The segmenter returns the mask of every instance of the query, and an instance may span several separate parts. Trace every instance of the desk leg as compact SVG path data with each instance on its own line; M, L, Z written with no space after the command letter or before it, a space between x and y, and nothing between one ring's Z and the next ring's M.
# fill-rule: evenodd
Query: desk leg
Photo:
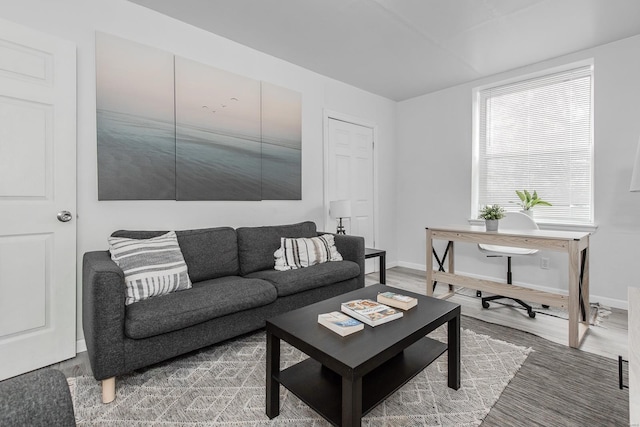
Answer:
M449 251L452 247L454 242L450 241L449 241L446 247L441 261L435 249L432 250L433 255L439 266L437 271L441 271L443 272L445 271L444 267L444 263L447 259L447 256ZM434 292L438 282L434 280L433 285L433 291L434 289Z
M579 334L580 312L580 253L577 241L570 241L568 254L569 258L569 269L568 273L569 283L568 289L569 297L568 305L569 325L568 335L569 346L575 348L579 348Z
M342 427L353 427L361 425L362 411L362 378L358 377L351 379L342 376Z
M455 252L454 247L454 243L453 241L449 241L447 248L449 252L448 255L449 255L448 272L452 274L455 274L455 258L454 254ZM449 290L449 294L452 295L454 294L454 289L453 285L449 284L448 286Z
M427 264L427 296L432 296L438 283L434 279L433 258L435 258L439 265L438 271L445 272L444 264L448 256L448 272L454 274L455 270L454 243L453 241L449 241L445 249L442 259L439 258L437 253L433 247L433 239L430 230L427 230L427 256L426 260ZM448 298L454 295L454 286L448 283L448 293L440 296L437 298Z
M426 242L426 296L433 296L433 283L434 285L433 276L433 246L432 233L430 229L427 229Z
M448 321L448 367L448 387L458 390L460 387L461 380L460 355L460 329L461 323L460 312L458 315Z
M574 240L569 243L569 346L576 348L578 347L578 321L580 314L579 288L578 277L580 275L579 264L580 254L578 250L578 245Z
M587 316L585 320L588 326L590 319L590 301L589 294L590 296L589 283L589 249L588 247L583 250L584 255L582 259L583 259L582 271L580 281L580 286L582 298L582 303L587 314Z
M386 284L386 253L385 253L379 256L379 275L380 283L382 284Z
M579 241L570 241L569 246L569 347L578 348L589 328L590 307L589 294L589 250L588 241L581 251Z
M271 419L279 415L279 383L272 377L279 372L280 366L280 339L268 331L267 332L266 366L266 415Z

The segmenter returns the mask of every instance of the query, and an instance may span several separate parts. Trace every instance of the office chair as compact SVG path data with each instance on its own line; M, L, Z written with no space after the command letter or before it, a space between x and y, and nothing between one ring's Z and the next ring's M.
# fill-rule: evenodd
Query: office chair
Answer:
M529 255L533 255L539 251L536 249L532 249L483 244L478 244L479 250L487 255L487 257L507 257L507 283L512 284L511 258L514 256ZM503 219L500 220L500 229L525 230L534 230L539 228L533 219L527 215L519 212L508 212ZM513 298L509 298L516 302L526 309L530 318L535 318L535 313L530 305L519 299ZM508 298L500 295L493 295L495 296L482 297L482 305L485 309L489 308L489 302L497 299ZM477 296L482 296L481 292L477 292Z

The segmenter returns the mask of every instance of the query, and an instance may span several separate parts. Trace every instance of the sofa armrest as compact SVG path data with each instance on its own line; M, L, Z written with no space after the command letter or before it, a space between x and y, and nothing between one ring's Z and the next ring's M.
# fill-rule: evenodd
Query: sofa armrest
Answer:
M356 262L360 268L360 273L358 277L358 287L364 287L365 279L365 249L364 238L360 236L346 235L322 232L317 235L329 234L333 234L336 247L345 261L346 260Z
M125 299L126 289L123 272L111 259L108 251L86 252L83 259L83 330L93 375L99 381L123 373L125 364L124 351Z

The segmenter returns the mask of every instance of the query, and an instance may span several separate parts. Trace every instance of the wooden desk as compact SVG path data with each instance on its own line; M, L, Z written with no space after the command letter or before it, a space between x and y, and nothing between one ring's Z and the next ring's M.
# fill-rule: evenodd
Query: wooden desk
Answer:
M453 295L453 285L469 288L556 307L568 308L569 320L569 346L578 348L589 327L588 314L584 311L589 309L589 233L542 230L500 230L496 232L486 232L484 226L457 226L453 227L427 228L426 246L427 250L426 264L427 268L427 296L433 296L434 281L449 284L449 292L440 298L447 298ZM514 285L455 274L454 242L465 242L477 244L486 244L563 252L568 254L568 295L541 291ZM445 271L446 254L439 263L439 271L433 271L433 257L437 255L433 247L433 240L449 241L447 271Z

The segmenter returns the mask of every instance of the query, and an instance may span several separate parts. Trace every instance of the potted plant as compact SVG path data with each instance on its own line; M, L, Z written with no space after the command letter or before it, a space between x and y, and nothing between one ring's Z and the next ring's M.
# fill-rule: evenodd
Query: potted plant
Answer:
M541 199L535 190L531 193L525 189L524 191L515 190L521 202L515 202L519 203L522 208L522 212L532 217L534 212L531 209L535 206L539 205L544 206L552 206L552 204L548 202Z
M496 204L491 205L486 205L480 210L479 217L480 218L485 220L486 231L497 231L498 227L498 221L505 216L505 210L500 206Z

